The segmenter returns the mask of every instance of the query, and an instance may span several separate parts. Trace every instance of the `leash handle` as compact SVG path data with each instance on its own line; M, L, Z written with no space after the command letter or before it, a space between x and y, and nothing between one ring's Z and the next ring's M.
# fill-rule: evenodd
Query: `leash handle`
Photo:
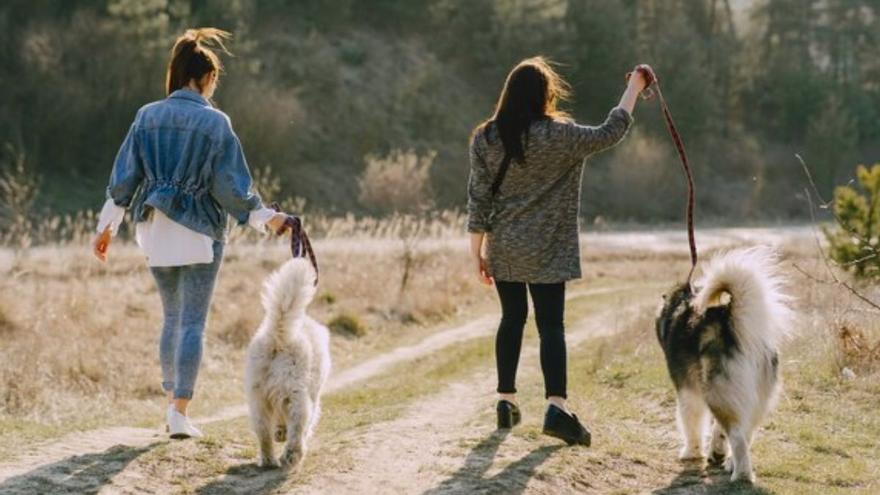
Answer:
M293 258L304 257L308 258L312 265L315 271L315 280L314 284L318 285L319 270L316 256L313 249L308 236L305 230L302 226L302 221L298 216L286 215L285 220L281 227L277 229L276 234L280 236L289 230L291 237L291 253ZM282 212L279 204L274 202L269 206L277 212Z
M656 75L652 68L647 64L638 64L633 70L625 75L626 82L628 83L633 73L638 72L642 74L646 83L644 88L640 94L640 97L645 100L649 100L653 98L655 94L652 86L658 83Z

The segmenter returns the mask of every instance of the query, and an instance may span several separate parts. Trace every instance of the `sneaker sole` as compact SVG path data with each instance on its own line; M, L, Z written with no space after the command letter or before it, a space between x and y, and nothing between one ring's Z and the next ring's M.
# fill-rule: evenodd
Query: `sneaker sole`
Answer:
M179 440L191 438L191 435L184 433L174 433L176 434L171 434L170 437L172 439Z

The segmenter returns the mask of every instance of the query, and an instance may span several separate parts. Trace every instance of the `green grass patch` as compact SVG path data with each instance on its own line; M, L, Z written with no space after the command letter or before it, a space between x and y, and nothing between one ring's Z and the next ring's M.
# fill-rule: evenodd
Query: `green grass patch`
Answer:
M360 318L353 314L349 313L340 313L333 317L327 324L328 328L333 332L340 335L352 337L362 337L366 335L368 331L367 325Z

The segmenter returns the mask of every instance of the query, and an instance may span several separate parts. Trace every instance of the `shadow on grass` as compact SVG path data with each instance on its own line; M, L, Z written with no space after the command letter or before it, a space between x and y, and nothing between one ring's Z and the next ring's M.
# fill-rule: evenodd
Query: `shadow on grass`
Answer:
M232 466L224 473L223 477L215 480L197 489L196 493L200 495L241 494L263 494L271 492L286 481L288 472L277 468L268 469L259 467L256 463L250 463Z
M656 495L688 495L692 494L725 495L769 495L774 492L748 483L730 481L730 473L726 472L719 466L712 465L705 467L700 463L685 463L683 470L665 487L651 492Z
M560 449L562 445L544 446L533 450L523 457L507 466L502 471L491 477L484 477L486 473L492 465L496 454L501 445L509 433L509 430L497 430L472 449L466 458L463 466L449 478L436 487L425 492L424 495L434 495L452 493L502 493L514 495L523 493L529 480L534 476L536 468L544 462L556 451Z
M12 477L0 483L0 493L6 495L21 494L50 493L54 494L61 493L92 494L97 493L106 485L132 461L163 442L157 442L146 446L134 447L117 445L99 453L75 455L54 463L42 466L23 474Z

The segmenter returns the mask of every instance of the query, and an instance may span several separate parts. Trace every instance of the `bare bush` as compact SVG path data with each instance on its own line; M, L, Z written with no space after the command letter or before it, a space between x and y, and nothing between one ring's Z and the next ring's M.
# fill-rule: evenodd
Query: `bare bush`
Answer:
M26 154L7 143L6 151L7 155L6 162L0 172L0 232L4 244L11 245L23 249L29 248L33 241L31 234L33 225L32 220L33 208L39 193L40 178L26 167Z
M395 150L385 157L369 155L365 158L367 166L358 181L360 191L359 200L365 206L384 213L422 213L433 207L433 192L430 185L430 170L437 153L432 151L420 156L413 150Z
M868 373L874 370L880 369L880 338L873 342L864 330L856 326L844 324L839 327L837 335L837 344L839 364L840 369L846 368L861 373Z

